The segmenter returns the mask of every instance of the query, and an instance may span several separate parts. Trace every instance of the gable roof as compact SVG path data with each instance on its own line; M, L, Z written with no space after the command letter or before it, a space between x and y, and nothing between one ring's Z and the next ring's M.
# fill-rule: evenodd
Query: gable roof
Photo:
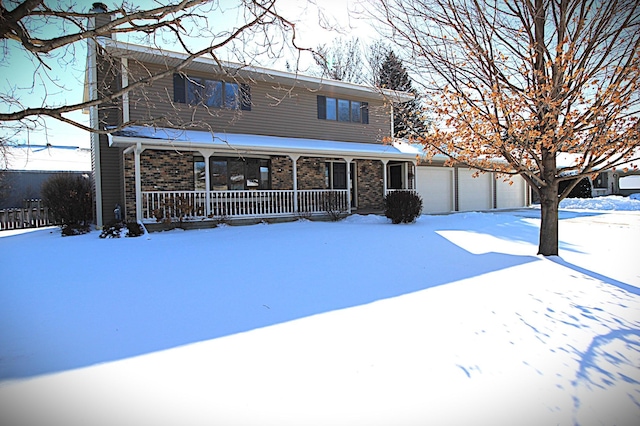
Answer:
M283 84L302 87L315 91L329 92L349 96L356 96L373 99L383 99L393 102L404 102L414 99L413 93L378 88L371 86L312 76L251 65L216 60L210 56L202 56L195 59L187 69L210 73L214 70L245 79L255 81L264 81L276 84ZM158 64L174 67L187 59L189 55L185 53L117 41L109 38L100 38L99 42L102 48L115 57L134 59L142 62Z

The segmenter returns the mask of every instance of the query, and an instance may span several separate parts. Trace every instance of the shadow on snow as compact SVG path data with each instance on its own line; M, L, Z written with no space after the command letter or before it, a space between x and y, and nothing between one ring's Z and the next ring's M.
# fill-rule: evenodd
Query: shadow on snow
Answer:
M93 365L234 334L335 310L347 308L426 289L534 261L537 257L496 253L473 254L437 234L451 224L450 219L443 228L430 218L411 225L299 222L294 224L227 227L206 231L173 232L152 235L151 239L98 240L96 233L70 238L33 233L25 237L48 249L36 262L43 276L37 280L8 257L3 272L7 280L0 288L0 295L6 308L0 314L0 380L30 377ZM505 222L504 216L487 225L487 232L498 232ZM531 240L530 230L526 227L523 235L513 235L509 238ZM20 236L11 238L13 244L20 241Z

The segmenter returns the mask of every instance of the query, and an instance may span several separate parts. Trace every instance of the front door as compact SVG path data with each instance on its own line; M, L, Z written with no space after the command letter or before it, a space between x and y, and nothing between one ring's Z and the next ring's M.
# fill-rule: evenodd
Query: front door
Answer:
M403 189L403 173L402 164L390 164L389 167L389 189Z
M346 163L338 162L331 162L327 168L330 172L330 180L329 185L331 189L347 189L347 174ZM355 209L356 205L357 190L355 182L357 181L356 176L356 170L355 163L350 163L350 191L351 207Z

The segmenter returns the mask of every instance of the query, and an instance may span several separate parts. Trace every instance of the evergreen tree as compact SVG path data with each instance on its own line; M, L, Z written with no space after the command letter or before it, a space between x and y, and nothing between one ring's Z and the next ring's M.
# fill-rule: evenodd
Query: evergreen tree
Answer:
M412 86L412 82L405 67L392 50L389 50L379 69L379 73L378 83L381 88L409 92L417 97L410 101L402 103L398 103L394 105L394 136L400 138L406 138L414 136L420 136L424 131L426 126L421 111L419 100L417 96L417 92Z

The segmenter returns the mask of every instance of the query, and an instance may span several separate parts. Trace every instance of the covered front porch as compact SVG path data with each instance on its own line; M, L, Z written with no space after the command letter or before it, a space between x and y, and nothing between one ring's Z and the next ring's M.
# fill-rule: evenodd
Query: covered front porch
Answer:
M125 168L125 204L126 217L149 223L156 222L281 218L292 217L342 216L350 214L355 210L381 209L384 197L389 190L415 189L414 172L416 153L411 147L391 145L283 138L256 135L216 134L200 131L187 131L135 127L113 133L110 137L110 145L124 148Z

